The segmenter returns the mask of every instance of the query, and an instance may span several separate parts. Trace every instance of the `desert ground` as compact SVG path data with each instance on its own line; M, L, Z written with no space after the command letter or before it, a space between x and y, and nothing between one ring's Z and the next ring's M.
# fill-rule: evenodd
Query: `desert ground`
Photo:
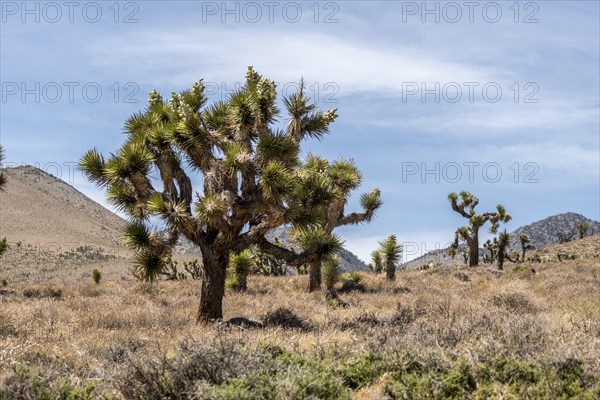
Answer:
M503 272L489 266L398 271L395 283L386 281L384 275L362 274L362 290L339 294L339 299L327 299L324 293L307 293L305 275L277 277L250 276L248 293L227 292L224 302L225 321L240 316L262 326L223 321L199 326L195 321L200 281L160 281L152 285L110 277L95 285L90 277L77 283L43 283L7 282L0 297L0 399L174 398L274 398L287 399L316 398L401 399L431 398L560 399L572 398L597 399L600 395L600 241L598 236L538 250L544 261L538 263L508 264ZM575 254L575 258L558 262L554 255L558 253Z

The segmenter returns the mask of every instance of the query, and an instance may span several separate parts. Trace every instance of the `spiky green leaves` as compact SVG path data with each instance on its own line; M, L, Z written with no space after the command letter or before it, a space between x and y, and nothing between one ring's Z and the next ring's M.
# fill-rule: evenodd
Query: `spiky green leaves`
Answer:
M146 248L151 245L150 233L147 227L143 223L135 222L127 225L124 235L124 240L125 244L135 250L140 250Z
M398 243L395 235L391 235L384 241L379 243L380 245L379 252L381 253L386 269L386 277L389 281L395 279L395 271L401 259L402 251L402 246Z
M286 165L278 161L273 161L268 163L264 169L261 177L260 178L260 185L263 190L265 198L276 203L280 204L283 196L290 192L293 186L293 183L291 171L286 166Z
M278 161L289 167L294 166L298 162L299 144L293 138L278 131L277 133L261 137L257 145L256 152L261 162L265 164L271 161Z
M247 249L239 253L234 253L230 255L229 262L229 267L236 275L241 276L247 276L251 271L255 263L254 258L252 252L248 249Z
M322 274L323 282L325 286L328 291L333 291L335 286L339 282L341 275L341 271L340 260L338 256L333 256L325 259L322 266Z
M84 173L87 179L95 183L99 186L105 186L108 182L104 172L105 162L103 157L96 148L88 151L79 161L79 167Z
M333 185L345 196L355 189L359 187L362 179L362 175L353 162L342 158L331 164L327 171L331 180Z
M316 105L310 102L310 99L304 95L304 82L301 81L299 91L284 98L284 103L290 116L287 132L299 142L308 136L312 138L321 139L324 135L328 133L329 126L337 117L337 109L329 110L325 112L316 109Z
M300 247L302 251L310 253L314 258L323 260L327 257L333 256L343 248L343 243L337 235L327 233L320 225L313 225L297 229L294 234L295 243Z
M112 182L120 182L131 178L135 174L143 176L147 176L154 160L154 157L150 150L142 143L137 141L133 141L127 143L122 147L117 156L111 157L105 164L103 170L107 179Z
M243 144L238 142L233 142L226 145L224 152L225 153L224 166L227 172L231 176L233 176L237 173L246 169L249 165L251 161L251 154L247 147Z
M393 263L397 263L400 261L402 252L402 246L398 243L395 235L390 235L385 241L379 242L380 246L379 252L380 252L386 264Z
M202 224L215 224L223 218L227 209L227 205L225 200L221 194L208 194L196 203L195 212L196 217Z
M367 211L373 212L381 207L383 203L381 199L381 195L380 190L377 188L371 192L366 194L361 195L360 202L363 209Z

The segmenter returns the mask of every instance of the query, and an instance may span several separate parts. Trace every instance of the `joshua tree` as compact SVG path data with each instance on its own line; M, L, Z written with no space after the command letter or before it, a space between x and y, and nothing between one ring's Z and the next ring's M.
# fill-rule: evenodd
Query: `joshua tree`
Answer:
M476 213L475 208L479 202L478 198L467 192L464 191L459 194L453 193L447 195L453 210L469 220L469 226L465 226L457 229L455 233L455 239L450 250L455 252L458 247L460 238L465 240L469 248L469 264L471 267L479 265L479 230L488 220L491 224L489 231L492 233L496 233L500 222L508 222L511 218L503 206L499 204L496 212L488 212L481 214Z
M523 234L519 235L519 239L521 246L521 255L520 257L521 261L525 261L526 250L530 250L534 248L534 246L529 242L531 242L527 235Z
M386 278L389 280L395 280L395 273L397 265L401 258L402 250L401 245L397 243L396 235L390 235L384 242L380 242L380 250L386 270Z
M304 94L302 83L298 92L283 99L289 116L287 128L283 130L273 128L279 114L276 104L276 85L249 67L245 85L226 100L208 105L202 80L195 83L191 90L172 94L170 101L165 101L154 89L149 96L149 105L145 110L130 117L125 123L126 143L106 160L95 148L83 156L79 164L89 179L106 188L108 201L131 218L125 234L126 242L137 251L136 271L142 279L152 280L157 277L179 236L183 236L199 247L202 254L205 277L202 281L198 320L205 321L222 318L222 305L229 254L238 253L254 245L262 251L285 261L293 267L321 258L317 253L340 241L331 235L317 235L325 243L316 243L311 239L309 249L299 254L269 241L266 237L268 231L284 224L290 224L300 229L300 236L313 233L313 224L322 224L326 234L336 226L368 220L380 203L378 190L364 196L365 212L361 215L341 216L346 199L344 190L334 190L340 183L332 182L330 174L315 170L310 164L300 159L300 143L308 138L322 139L337 116L335 109L324 112L317 109ZM169 234L164 238L149 230L151 217L163 219ZM199 174L202 187L199 192L192 189L191 172ZM324 215L333 209L341 212L332 219Z
M321 271L322 263L336 254L342 249L342 243L338 236L327 233L323 227L317 225L313 225L306 228L302 228L295 233L296 241L304 254L309 254L306 263L308 265L309 279L309 284L308 288L309 292L315 291L319 289L321 284Z
M510 244L510 235L505 231L499 234L498 243L497 261L497 265L499 270L503 270L504 261L507 256L506 251Z
M341 158L332 163L321 157L310 155L307 160L306 168L314 174L323 178L328 184L328 191L336 194L332 201L319 209L315 210L319 215L325 234L330 235L336 227L347 225L355 225L365 222L370 222L376 211L382 204L379 189L375 189L369 193L363 194L359 200L364 211L360 213L344 214L348 196L361 184L362 176L353 161ZM321 261L315 258L313 267L309 269L309 291L319 290L321 283Z
M496 237L494 237L493 240L489 240L489 239L485 242L483 246L484 250L484 263L487 262L491 264L493 264L496 260L498 248L498 242Z
M2 238L1 240L0 238L0 255L5 252L8 247L7 243L6 238ZM0 191L4 191L4 187L7 181L7 179L5 175L1 172L0 173ZM0 168L2 165L2 163L4 159L4 150L2 146L0 146Z
M569 233L566 233L562 231L557 231L556 235L559 242L560 244L564 243L571 242L577 233L577 230L574 231Z
M376 250L371 253L372 261L373 268L374 272L378 274L382 272L383 266L382 255L380 251Z
M579 236L579 239L583 239L588 232L590 228L589 224L588 223L584 221L581 221L576 224L576 230Z

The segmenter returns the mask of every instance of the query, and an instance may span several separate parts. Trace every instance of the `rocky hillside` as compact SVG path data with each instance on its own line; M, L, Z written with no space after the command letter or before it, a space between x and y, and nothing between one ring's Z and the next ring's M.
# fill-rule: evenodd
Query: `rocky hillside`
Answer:
M0 257L0 278L10 281L47 282L53 281L72 282L90 278L91 268L109 268L105 275L106 279L118 279L127 277L131 254L122 244L122 232L126 223L123 219L86 196L65 182L39 169L29 166L1 169L7 178L7 183L0 197L0 237L6 237L10 248Z
M559 243L559 232L574 239L579 237L576 230L577 224L583 222L588 224L589 230L585 236L589 236L600 233L600 222L589 219L582 215L571 212L558 214L519 228L510 233L511 241L511 249L516 250L519 248L519 236L523 234L527 235L530 240L532 245L536 248L542 248Z
M544 219L521 227L515 230L510 233L511 251L520 251L520 245L519 236L523 234L527 235L534 247L539 249L559 243L558 232L572 237L573 240L580 238L576 231L576 225L581 222L587 223L589 227L586 236L596 235L600 233L600 222L589 219L578 213L568 212L548 217ZM443 266L447 266L459 263L464 263L460 253L453 259L447 255L448 248L429 252L422 256L406 263L403 267L410 268L416 268L421 267L429 263L439 264ZM480 248L480 256L484 250Z

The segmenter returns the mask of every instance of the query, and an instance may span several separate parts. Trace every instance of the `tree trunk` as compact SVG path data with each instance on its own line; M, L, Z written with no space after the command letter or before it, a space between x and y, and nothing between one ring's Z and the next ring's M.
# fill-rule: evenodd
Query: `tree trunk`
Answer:
M389 280L395 280L395 273L396 267L394 263L388 263L386 266L386 278Z
M321 263L318 261L314 261L309 264L309 287L307 291L312 292L320 290L321 286Z
M471 239L468 243L469 247L469 263L470 267L473 267L478 266L479 256L479 250L478 231L473 231Z
M501 247L498 251L497 262L498 270L503 270L503 266L505 255L505 250L502 248Z
M202 282L200 301L197 318L197 322L210 322L218 319L222 319L223 315L222 310L222 302L224 297L226 272L228 261L228 255L227 251L220 251L219 253L211 252L211 254L203 254L203 260L205 273Z
M522 244L522 246L521 261L524 262L525 260L526 248L526 244Z

